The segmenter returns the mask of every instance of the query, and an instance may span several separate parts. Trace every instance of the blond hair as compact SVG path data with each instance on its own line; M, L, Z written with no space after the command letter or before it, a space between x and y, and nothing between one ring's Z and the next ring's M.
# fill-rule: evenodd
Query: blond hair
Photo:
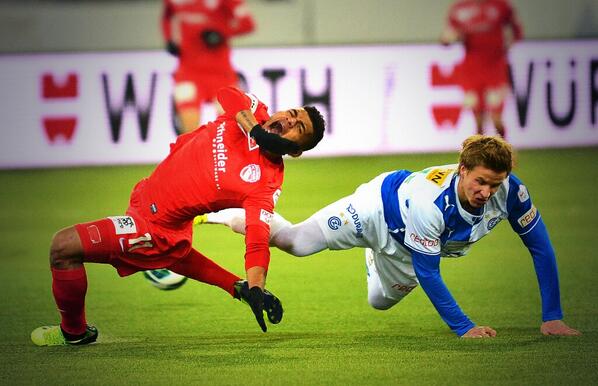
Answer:
M510 173L514 165L514 153L511 145L499 136L477 135L469 136L462 144L459 159L459 165L464 166L467 170L471 170L478 166L482 166L498 173L503 172Z

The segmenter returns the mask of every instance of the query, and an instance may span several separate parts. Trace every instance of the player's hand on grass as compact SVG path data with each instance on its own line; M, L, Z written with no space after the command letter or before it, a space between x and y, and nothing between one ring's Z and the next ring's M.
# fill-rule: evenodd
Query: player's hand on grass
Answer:
M247 297L247 302L251 308L263 332L267 332L267 329L264 318L264 291L266 276L266 268L259 266L253 266L246 270L249 290Z
M496 332L495 330L490 327L486 326L476 326L467 331L464 335L463 333L462 338L484 338L495 337L497 333Z
M249 305L256 318L257 321L263 332L267 332L267 327L264 318L264 294L263 290L259 287L256 286L249 289L248 300Z
M540 329L542 334L545 335L570 336L577 336L582 335L581 332L568 326L561 320L553 320L551 321L543 322Z

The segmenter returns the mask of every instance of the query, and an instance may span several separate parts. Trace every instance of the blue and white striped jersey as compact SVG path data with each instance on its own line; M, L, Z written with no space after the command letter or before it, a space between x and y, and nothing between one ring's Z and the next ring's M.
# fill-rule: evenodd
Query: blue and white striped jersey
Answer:
M444 257L454 257L463 256L472 244L488 234L501 220L508 219L516 233L521 234L529 232L536 224L539 217L526 188L517 177L511 174L479 212L475 214L467 212L460 204L457 194L457 185L459 178L456 165L432 167L413 173L403 170L395 172L386 177L382 186L382 195L385 212L385 219L394 238L410 250L430 255L439 254Z
M457 191L459 179L457 165L445 165L425 169L418 172L399 170L387 175L382 184L381 192L385 219L392 237L411 252L414 269L420 284L442 317L455 333L462 335L475 326L461 310L444 284L440 275L439 267L440 257L454 257L463 256L473 244L490 232L500 221L507 219L513 229L521 238L532 255L541 291L543 320L562 319L556 259L544 224L524 184L514 175L509 175L488 202L476 213L467 212L459 202Z

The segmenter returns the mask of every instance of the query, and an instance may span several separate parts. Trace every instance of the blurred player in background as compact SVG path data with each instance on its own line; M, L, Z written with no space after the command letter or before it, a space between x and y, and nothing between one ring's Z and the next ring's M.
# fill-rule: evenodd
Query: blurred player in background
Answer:
M456 69L463 89L465 93L464 106L472 110L476 119L477 134L483 134L485 115L489 113L497 133L506 138L506 131L502 118L502 114L505 98L510 88L510 83L508 63L508 50L513 43L523 38L522 28L508 0L459 0L452 5L449 12L447 25L441 36L441 42L447 45L459 40L463 41L466 56Z
M299 224L293 225L275 212L271 227L270 244L295 256L307 256L326 249L335 250L365 247L369 304L376 309L385 310L394 306L420 284L444 321L458 336L467 338L494 337L497 331L487 326L476 326L460 308L444 283L440 274L440 257L462 257L473 244L490 232L500 221L506 219L531 253L539 284L542 303L542 317L541 332L546 335L580 335L578 331L569 327L563 322L556 259L546 228L524 184L511 173L513 158L511 146L500 137L474 135L464 141L458 164L432 167L416 172L401 170L382 174L359 187L353 194L327 206ZM202 217L209 223L226 224L239 234L245 230L245 212L241 209L228 209Z
M110 217L65 228L54 235L50 250L53 294L62 318L60 326L44 326L32 331L31 340L38 345L88 344L95 341L98 335L96 327L87 325L84 306L87 287L87 279L84 263L112 264L122 277L143 270L165 268L198 281L218 286L233 296L249 304L262 330L266 331L264 311L272 323L280 322L283 310L279 300L264 289L270 254L268 244L272 214L283 180L284 164L281 154L297 155L316 146L323 136L325 123L319 111L312 107L292 109L269 115L266 106L253 96L230 86L219 91L218 98L226 112L216 120L180 137L171 145L170 154L160 163L149 177L140 181L133 190L126 215ZM192 247L193 220L196 215L229 207L243 207L247 215L245 263L247 282L227 271Z
M216 91L222 87L238 85L238 79L230 59L231 54L230 39L254 31L254 21L243 0L164 0L162 19L162 29L167 51L179 59L177 67L173 75L174 81L174 100L176 115L176 124L179 134L189 132L198 127L201 122L201 105L205 103L214 103L219 114L222 111L216 100Z

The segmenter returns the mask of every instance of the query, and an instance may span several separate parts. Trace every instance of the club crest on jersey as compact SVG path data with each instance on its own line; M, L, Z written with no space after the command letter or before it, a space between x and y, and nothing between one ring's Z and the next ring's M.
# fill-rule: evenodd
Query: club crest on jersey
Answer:
M250 164L248 165L247 165L241 170L240 175L241 179L246 182L250 183L254 183L260 180L261 176L261 170L259 165L255 164Z
M328 222L327 222L330 229L334 230L338 230L342 225L342 221L339 217L335 216L331 216L328 220Z
M519 185L518 197L520 201L520 202L524 202L528 200L529 198L529 194L525 185Z
M491 219L490 219L487 224L487 228L489 231L493 229L501 220L501 218L499 217L495 217Z
M133 218L129 216L110 216L109 219L113 222L115 229L117 235L124 234L130 234L137 233L137 230L135 222Z

